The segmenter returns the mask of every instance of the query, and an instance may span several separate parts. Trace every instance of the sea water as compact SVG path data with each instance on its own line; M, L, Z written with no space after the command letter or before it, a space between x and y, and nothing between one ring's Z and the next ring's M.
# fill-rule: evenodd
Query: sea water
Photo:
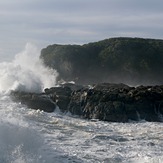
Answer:
M10 98L1 94L0 97L0 163L51 163L72 163L70 162L83 163L103 162L110 163L162 163L163 161L163 128L162 123L145 122L115 123L104 122L96 120L85 120L78 117L74 117L70 114L61 114L58 109L53 113L47 113L37 110L32 110L20 104L12 102Z
M10 99L9 94L10 90L14 90L33 91L38 92L43 90L44 88L54 86L57 72L44 67L39 60L33 57L38 53L34 47L29 44L22 53L18 54L12 62L8 63L1 63L0 66L0 163L103 163L163 163L163 124L161 123L141 121L140 122L120 123L114 123L99 121L95 119L93 120L88 120L73 116L68 113L61 113L57 108L54 113L47 113L37 110L32 110L23 105L14 102ZM31 53L33 58L31 61Z

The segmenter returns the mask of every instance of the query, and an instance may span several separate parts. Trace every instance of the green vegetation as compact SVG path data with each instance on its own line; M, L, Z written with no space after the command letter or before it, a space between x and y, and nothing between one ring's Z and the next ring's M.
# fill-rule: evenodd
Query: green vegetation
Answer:
M59 80L62 79L68 81L72 80L78 82L76 83L85 84L103 82L125 83L134 85L137 84L163 84L163 40L150 39L132 38L112 38L101 41L82 45L51 45L41 51L41 57L46 65L57 70L60 73Z

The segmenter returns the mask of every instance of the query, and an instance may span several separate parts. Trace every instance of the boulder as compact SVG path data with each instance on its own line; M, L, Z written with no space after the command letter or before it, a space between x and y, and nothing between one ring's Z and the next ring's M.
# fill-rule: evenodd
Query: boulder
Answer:
M67 108L69 104L71 96L72 91L70 87L66 86L65 86L61 85L63 86L53 87L49 89L45 89L45 94L51 97L51 98L58 106L62 112L68 111L67 110Z
M19 103L19 101L23 104L32 109L38 110L42 110L46 112L52 112L54 111L56 107L56 103L49 98L49 97L44 95L44 94L29 93L23 92L11 92L11 96L14 101L18 101Z

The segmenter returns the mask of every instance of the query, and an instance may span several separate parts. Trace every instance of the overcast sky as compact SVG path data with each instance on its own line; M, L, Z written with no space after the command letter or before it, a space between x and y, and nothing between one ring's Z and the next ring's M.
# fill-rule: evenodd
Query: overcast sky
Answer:
M41 49L50 44L58 43L63 44L81 44L100 40L113 37L137 37L163 39L163 0L0 0L0 61L11 59L15 53L20 52L24 48L25 44L29 42L33 43Z

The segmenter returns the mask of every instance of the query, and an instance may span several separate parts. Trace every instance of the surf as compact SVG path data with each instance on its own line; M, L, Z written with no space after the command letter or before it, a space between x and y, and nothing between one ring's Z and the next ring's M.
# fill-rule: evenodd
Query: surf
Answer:
M15 55L15 58L10 62L2 62L0 65L0 91L3 92L7 92L11 90L16 90L28 92L39 92L43 91L43 89L54 86L56 83L57 73L55 70L44 66L43 62L39 59L40 52L35 46L30 43L27 43L24 50L21 52Z

